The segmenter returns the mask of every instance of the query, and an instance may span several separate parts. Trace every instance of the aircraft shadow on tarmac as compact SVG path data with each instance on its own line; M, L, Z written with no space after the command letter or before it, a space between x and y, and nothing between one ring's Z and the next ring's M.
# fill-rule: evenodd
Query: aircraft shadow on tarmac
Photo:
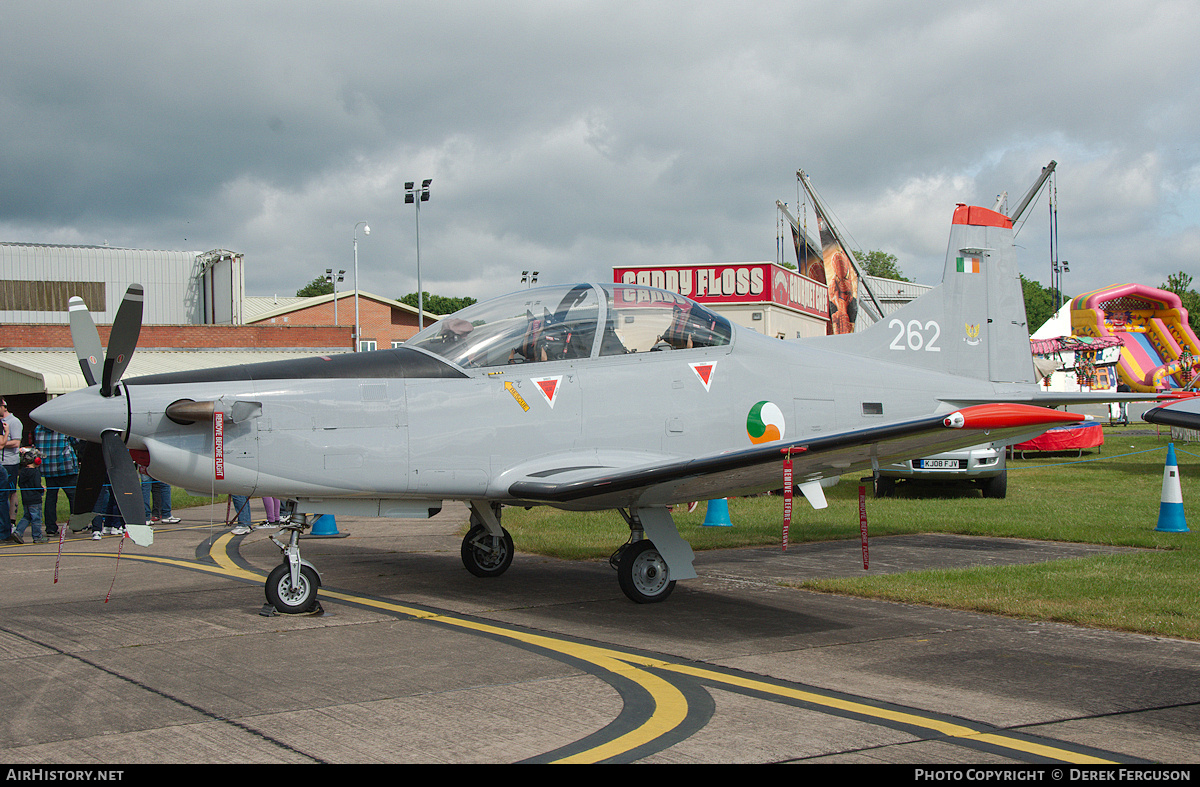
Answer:
M598 629L617 627L626 632L642 630L701 643L785 635L790 638L848 629L845 622L800 611L803 593L772 584L765 591L777 603L763 602L763 585L710 575L680 585L678 598L670 605L631 605L611 583L612 570L606 561L572 561L518 552L511 569L499 578L478 578L464 570L457 552L436 552L383 550L341 539L320 552L324 587L342 592L399 600L411 605L451 609L461 614L480 614L480 610L535 610L538 620L588 625ZM259 570L269 570L275 547L241 543L240 549ZM713 586L727 587L728 591L712 590ZM311 545L308 553L319 554Z

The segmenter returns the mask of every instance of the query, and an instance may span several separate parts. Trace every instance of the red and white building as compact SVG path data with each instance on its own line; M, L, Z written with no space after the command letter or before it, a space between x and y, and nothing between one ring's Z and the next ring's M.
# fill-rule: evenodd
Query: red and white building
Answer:
M829 318L827 285L773 262L746 262L709 265L634 266L615 266L613 281L617 283L647 285L675 292L704 304L733 322L769 336L786 339L826 335Z
M652 286L678 293L704 304L733 322L766 335L782 339L792 339L827 335L829 323L828 284L773 262L748 262L701 265L614 266L613 282ZM885 315L928 291L930 286L863 275Z

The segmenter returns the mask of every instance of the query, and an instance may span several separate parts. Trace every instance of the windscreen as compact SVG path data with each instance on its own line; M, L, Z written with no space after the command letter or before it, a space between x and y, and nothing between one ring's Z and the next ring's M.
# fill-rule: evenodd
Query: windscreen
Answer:
M729 344L732 331L729 323L725 318L682 296L663 290L613 284L605 287L608 300L607 320L600 350L600 355L615 355L628 353L721 346Z
M469 307L439 321L406 342L406 346L415 346L434 353L462 367L486 367L522 363L537 363L590 357L598 320L599 302L595 289L590 285L578 285L571 287L549 287L526 290Z

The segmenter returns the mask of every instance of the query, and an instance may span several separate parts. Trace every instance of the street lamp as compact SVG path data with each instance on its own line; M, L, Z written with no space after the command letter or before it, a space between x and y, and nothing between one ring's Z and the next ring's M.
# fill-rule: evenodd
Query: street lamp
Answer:
M344 280L345 269L339 270L336 278L333 274L332 268L326 270L325 280L333 284L334 303L335 311L335 328L338 324L338 310L337 287L336 285Z
M416 217L416 263L419 319L418 330L423 329L423 293L420 269L419 219L420 203L429 200L430 194L429 187L432 179L425 179L419 188L415 188L414 182L405 182L406 191L405 204L414 204Z
M522 271L522 275L521 282L528 287L537 282L539 271L527 271Z
M355 293L354 297L355 313L355 329L354 333L355 347L355 352L359 352L361 343L360 334L359 297L358 269L357 232L358 226L362 225L364 229L364 235L370 235L370 229L366 221L359 221L354 227L353 247L354 253L354 283Z

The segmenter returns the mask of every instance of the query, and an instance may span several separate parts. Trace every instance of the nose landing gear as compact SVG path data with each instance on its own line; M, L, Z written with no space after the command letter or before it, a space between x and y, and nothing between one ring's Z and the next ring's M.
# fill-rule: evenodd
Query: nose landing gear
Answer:
M265 585L266 606L262 614L271 614L268 607L276 613L291 614L304 614L321 611L317 596L321 583L319 574L313 565L301 558L298 544L300 533L310 527L304 515L295 513L295 501L288 501L288 509L285 516L281 518L280 535L288 534L286 543L273 535L271 539L283 552L283 562L270 572Z

